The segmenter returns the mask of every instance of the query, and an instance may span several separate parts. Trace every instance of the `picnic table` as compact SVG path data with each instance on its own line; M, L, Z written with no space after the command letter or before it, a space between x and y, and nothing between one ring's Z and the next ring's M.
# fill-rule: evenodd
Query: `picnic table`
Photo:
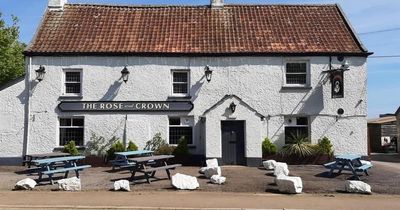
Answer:
M30 169L31 165L33 165L32 161L34 160L48 158L58 157L62 157L71 156L71 154L70 153L58 152L53 152L51 153L37 154L25 155L23 163L23 165L24 167L26 163Z
M168 176L168 179L171 179L170 170L174 170L177 167L183 166L181 164L177 164L169 165L167 163L168 159L170 159L174 157L173 155L157 155L155 156L140 157L132 158L128 158L128 160L133 162L135 164L130 167L130 170L132 174L131 178L134 182L135 178L135 174L138 172L143 173L148 183L150 184L150 178L154 178L155 175L158 170L165 170Z
M360 180L360 178L357 172L364 172L368 177L368 170L373 166L370 164L363 164L361 160L361 156L359 155L353 155L349 154L347 155L341 155L335 156L335 161L325 164L324 163L324 167L330 169L329 175L332 176L334 171L334 170L338 169L338 174L341 174L342 170L347 170L351 171L354 177L358 180Z
M75 171L77 177L79 178L79 171L83 170L83 169L91 167L90 165L82 165L78 166L77 161L85 158L85 156L68 156L64 157L49 158L33 160L31 161L39 167L38 171L39 177L38 182L42 182L43 175L47 175L49 177L51 184L54 184L53 177L54 173L65 173L64 177L67 178L68 176L69 171Z
M115 160L111 161L112 165L112 169L113 171L116 167L120 167L120 168L124 167L128 167L134 165L132 164L136 164L130 161L129 162L129 158L133 156L151 156L153 153L153 151L147 150L139 150L135 151L117 152L114 154L116 155Z

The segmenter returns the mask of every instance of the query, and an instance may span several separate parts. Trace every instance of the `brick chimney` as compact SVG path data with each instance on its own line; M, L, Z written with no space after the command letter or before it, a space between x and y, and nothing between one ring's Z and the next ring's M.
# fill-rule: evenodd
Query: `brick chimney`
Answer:
M67 2L67 0L49 0L48 3L48 9L51 11L62 11L64 7L64 6Z
M223 8L224 4L224 0L211 0L211 8L216 9L218 9Z

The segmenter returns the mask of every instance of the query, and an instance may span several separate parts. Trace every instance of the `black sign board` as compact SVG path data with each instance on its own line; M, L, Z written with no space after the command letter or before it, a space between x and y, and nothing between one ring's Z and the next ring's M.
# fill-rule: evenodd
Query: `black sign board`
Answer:
M66 112L81 112L83 111L88 112L153 112L176 111L191 111L193 108L193 103L190 101L62 101L58 106L61 111Z
M338 70L337 71L333 71L331 74L331 86L332 84L331 90L332 94L332 98L343 98L344 96L344 87L343 72L345 71Z

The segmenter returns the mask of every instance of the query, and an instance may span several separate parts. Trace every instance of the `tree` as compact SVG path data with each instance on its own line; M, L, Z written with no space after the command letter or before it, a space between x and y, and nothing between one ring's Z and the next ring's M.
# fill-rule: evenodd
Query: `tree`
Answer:
M12 15L12 22L13 22L11 26L7 26L5 22L2 17L2 13L0 11L0 87L11 80L15 79L24 74L24 58L23 51L26 46L25 44L18 41L19 37L19 27L17 26L18 18Z

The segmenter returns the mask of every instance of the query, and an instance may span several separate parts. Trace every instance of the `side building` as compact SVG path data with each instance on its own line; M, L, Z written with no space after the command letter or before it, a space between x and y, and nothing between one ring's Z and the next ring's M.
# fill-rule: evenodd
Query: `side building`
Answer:
M74 140L80 146L84 146L95 136L102 136L108 139L114 136L126 142L132 139L141 149L157 132L171 144L176 144L183 135L188 141L191 153L200 158L218 158L222 164L259 165L262 157L261 142L267 136L280 147L290 142L293 135L307 136L313 144L325 136L331 139L336 153L351 153L367 155L366 85L367 71L366 64L369 53L357 38L339 5L226 5L221 1L212 1L211 5L201 6L127 6L115 5L67 4L63 1L49 1L52 3L45 13L36 35L26 50L26 88L29 102L25 114L25 142L19 139L21 151L15 151L15 157L21 157L25 154L46 153L62 147L68 140Z

